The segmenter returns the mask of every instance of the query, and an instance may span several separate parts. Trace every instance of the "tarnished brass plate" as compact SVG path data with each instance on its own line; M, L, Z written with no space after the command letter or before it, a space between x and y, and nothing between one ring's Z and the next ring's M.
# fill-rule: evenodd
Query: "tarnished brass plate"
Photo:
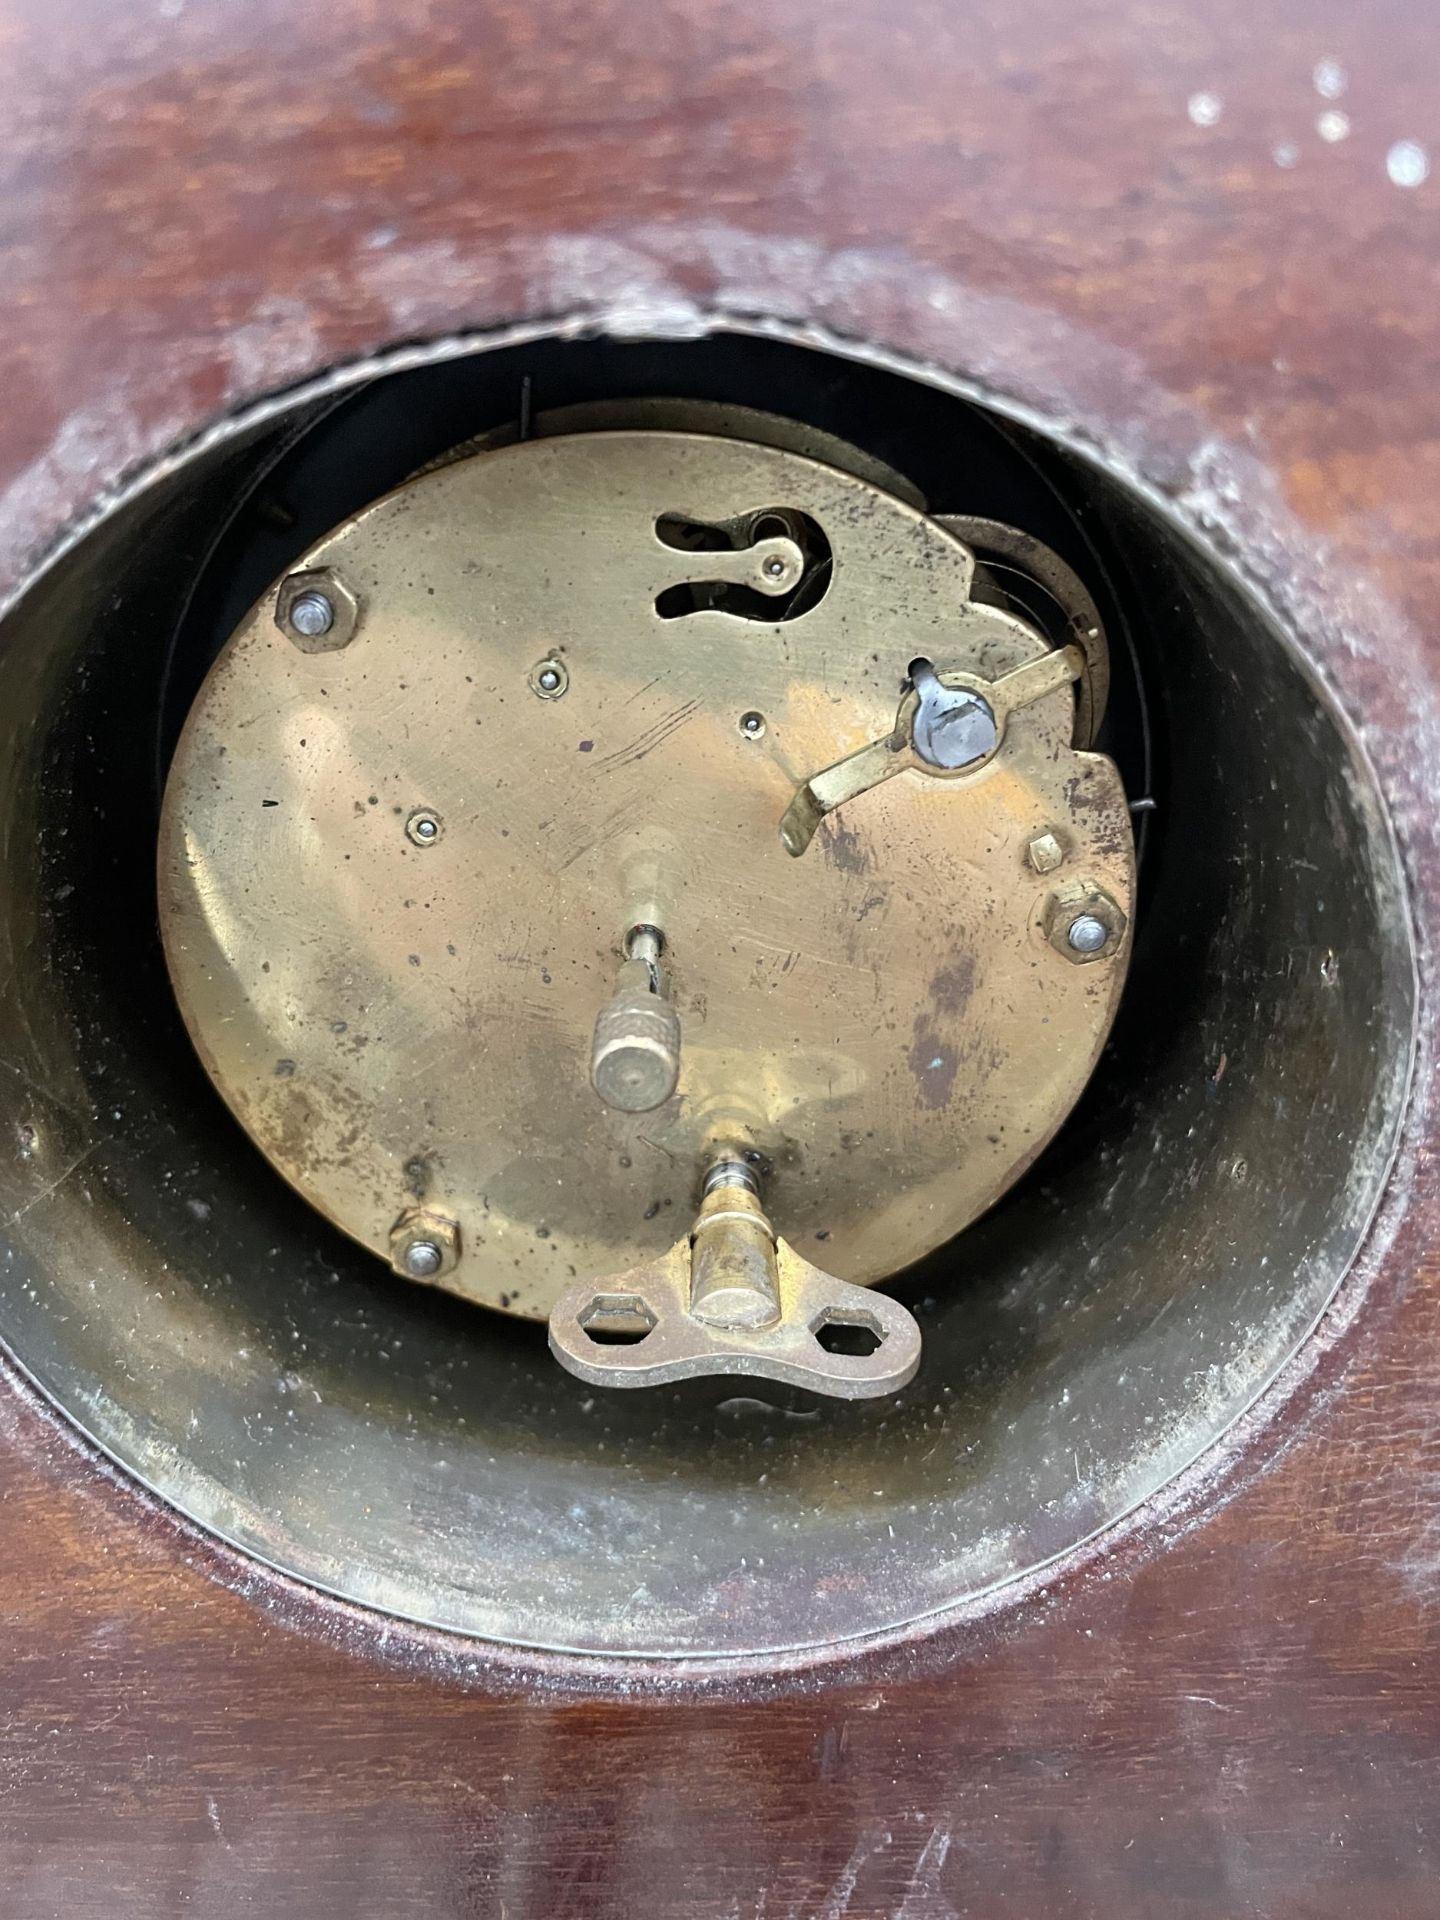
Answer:
M275 1167L327 1216L386 1259L398 1217L419 1207L459 1228L441 1284L482 1303L541 1318L576 1277L635 1268L673 1245L717 1146L749 1147L768 1162L767 1205L785 1238L845 1280L878 1282L952 1236L999 1195L1054 1132L1089 1077L1121 992L1133 903L1133 854L1125 798L1112 763L1072 747L1075 695L1067 685L1013 714L997 757L976 773L936 780L910 770L845 803L798 860L782 847L778 825L800 783L893 728L910 661L993 680L1046 650L1046 641L1009 613L968 602L972 555L936 522L863 480L779 449L692 434L620 430L535 440L440 467L378 502L305 554L294 571L333 576L357 608L344 645L306 649L276 623L278 582L224 648L190 714L168 781L159 854L160 917L172 977L193 1040L222 1095ZM706 578L704 555L666 544L657 520L721 527L774 508L807 517L834 555L819 601L783 621L715 607L674 612L676 585ZM591 1033L635 921L659 924L684 1041L678 1094L658 1111L624 1116L602 1105L587 1074ZM1113 952L1081 965L1055 944L1056 904L1090 887L1116 903L1125 922ZM558 694L537 676L547 661L564 669Z

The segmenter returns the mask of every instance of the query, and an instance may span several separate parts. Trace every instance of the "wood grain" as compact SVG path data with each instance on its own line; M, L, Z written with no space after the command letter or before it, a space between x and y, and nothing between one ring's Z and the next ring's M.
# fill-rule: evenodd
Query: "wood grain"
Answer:
M1393 140L1440 144L1440 21L1421 1L1058 0L784 5L330 0L331 4L6 0L0 8L0 577L9 583L101 489L223 409L394 339L577 312L644 329L696 326L708 308L789 318L968 373L1015 404L1071 423L1217 537L1312 638L1383 768L1419 889L1427 967L1435 920L1432 621L1440 560L1440 178L1406 191L1386 177ZM365 1622L234 1563L88 1461L14 1380L0 1386L0 1911L11 1917L207 1914L802 1917L1435 1915L1440 1909L1440 1343L1427 1054L1408 1152L1384 1242L1250 1454L1053 1587L993 1617L807 1680L584 1686ZM1349 138L1321 141L1312 67L1327 54L1348 69ZM1194 125L1186 101L1203 90L1223 102L1214 126Z

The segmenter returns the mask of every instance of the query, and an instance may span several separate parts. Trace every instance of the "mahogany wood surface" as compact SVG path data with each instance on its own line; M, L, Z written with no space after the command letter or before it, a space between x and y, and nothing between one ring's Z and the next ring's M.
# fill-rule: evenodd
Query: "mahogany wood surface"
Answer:
M1440 574L1440 15L1423 0L1030 0L667 0L305 0L3 0L0 6L0 573L5 585L105 486L228 407L395 340L550 316L597 315L621 330L694 329L709 311L786 319L947 367L1077 434L1169 496L1300 623L1365 725L1406 839L1427 943L1437 907L1426 705L1440 662L1432 631ZM933 1920L963 1916L1440 1915L1440 1342L1427 1053L1391 1209L1327 1329L1232 1452L1111 1545L995 1614L822 1671L776 1678L587 1679L386 1628L299 1592L202 1541L88 1456L12 1376L0 1382L0 1888L4 1920L184 1914L686 1916L686 1920ZM1385 156L1403 138L1432 150L1437 177L1413 189L1392 183ZM1342 100L1320 99L1311 72L1328 55L1349 74ZM1316 131L1328 103L1350 119L1345 139Z

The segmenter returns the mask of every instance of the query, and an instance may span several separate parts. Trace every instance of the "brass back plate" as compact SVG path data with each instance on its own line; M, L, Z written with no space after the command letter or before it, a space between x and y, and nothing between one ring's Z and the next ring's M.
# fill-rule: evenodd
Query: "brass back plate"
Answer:
M277 626L273 589L227 644L194 704L169 777L158 857L162 929L173 980L193 1040L223 1096L273 1164L321 1211L384 1257L398 1215L419 1206L459 1223L459 1258L439 1282L476 1301L541 1318L572 1281L654 1260L677 1239L716 1148L748 1147L768 1161L767 1204L785 1238L844 1279L873 1284L947 1240L994 1200L1052 1135L1090 1075L1120 993L1129 936L1100 964L1073 964L1052 942L1056 893L1088 882L1133 913L1133 853L1124 793L1108 759L1073 749L1074 693L1064 686L1014 715L997 758L975 774L941 780L908 771L847 804L793 860L777 827L799 783L892 728L909 662L996 679L1047 645L1013 615L969 602L971 553L933 520L861 479L776 448L683 433L618 430L529 441L430 471L339 527L298 564L331 571L358 609L346 645L305 650ZM664 615L676 583L705 579L703 554L679 551L656 533L663 515L717 527L772 508L809 517L834 554L823 598L790 620L710 608ZM637 920L660 924L684 1039L679 1093L658 1111L626 1116L602 1106L587 1077L591 1027L613 987L625 930ZM560 662L564 691L542 698L534 670ZM1039 871L1030 844L1048 833L1063 864ZM417 844L413 822L428 814L438 831Z

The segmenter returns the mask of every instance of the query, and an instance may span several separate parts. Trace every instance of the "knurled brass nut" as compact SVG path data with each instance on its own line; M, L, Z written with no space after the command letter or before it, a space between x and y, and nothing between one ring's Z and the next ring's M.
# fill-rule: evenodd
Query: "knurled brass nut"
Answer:
M402 1214L390 1231L390 1256L392 1268L403 1277L414 1280L432 1281L452 1271L458 1263L461 1247L459 1223L449 1217L427 1209L411 1209Z
M1122 943L1128 918L1116 901L1098 884L1083 879L1050 895L1044 911L1044 932L1051 946L1073 965L1090 964L1110 958Z
M313 654L340 650L349 644L357 629L361 609L357 597L332 568L301 570L286 576L278 590L275 613L276 625L300 651Z

